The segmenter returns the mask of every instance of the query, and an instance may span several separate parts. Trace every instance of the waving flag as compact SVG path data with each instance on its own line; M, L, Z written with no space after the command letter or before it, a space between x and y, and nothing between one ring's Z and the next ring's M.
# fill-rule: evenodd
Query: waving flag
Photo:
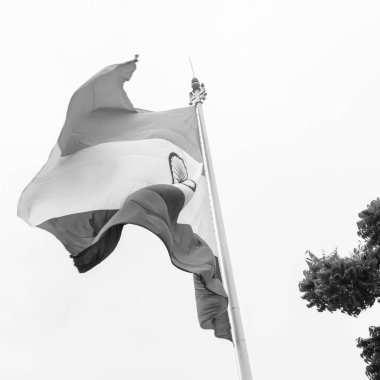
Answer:
M65 123L58 140L45 165L23 192L18 205L18 215L28 223L48 231L58 238L69 252L79 272L86 272L104 260L116 247L124 225L130 223L146 228L158 236L167 248L172 262L176 267L193 274L199 322L203 328L212 329L217 337L231 339L230 326L227 313L227 295L222 286L216 251L216 245L206 181L204 174L195 106L160 112L143 112L133 107L123 88L123 83L130 79L136 67L134 60L126 63L108 67L90 79L75 92L69 104Z

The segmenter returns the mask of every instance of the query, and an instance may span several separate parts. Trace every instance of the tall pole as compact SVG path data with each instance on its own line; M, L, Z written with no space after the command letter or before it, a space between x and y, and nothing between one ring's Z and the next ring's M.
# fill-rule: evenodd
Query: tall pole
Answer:
M195 104L198 114L202 151L206 175L208 179L208 188L210 197L217 242L221 258L221 263L223 278L223 282L226 286L229 299L229 314L231 321L234 344L238 367L241 380L252 380L252 376L249 359L240 311L235 283L233 275L231 263L226 236L215 178L206 130L202 104L205 99L207 94L203 84L200 84L197 78L192 78L192 92L190 92L190 105Z

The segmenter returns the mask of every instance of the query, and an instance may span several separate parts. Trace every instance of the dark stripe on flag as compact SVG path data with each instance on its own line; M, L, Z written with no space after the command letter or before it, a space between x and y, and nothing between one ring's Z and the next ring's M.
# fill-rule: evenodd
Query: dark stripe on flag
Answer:
M96 210L94 211L82 212L49 219L37 226L53 234L65 247L70 254L74 256L82 252L92 244L93 244L94 240L104 226L118 210Z
M97 216L96 211L87 216L84 231L89 234L89 229L92 225L94 229L90 236L96 234L92 244L78 254L71 254L75 265L81 273L91 269L109 256L116 247L120 237L122 229L125 224L134 224L145 228L157 235L164 243L169 253L170 258L173 264L180 269L194 274L194 282L198 316L199 322L202 328L214 330L215 336L232 340L227 311L228 302L226 293L222 285L217 259L213 254L206 242L194 233L190 225L177 223L178 216L184 205L184 193L173 185L153 185L139 190L129 196L120 210L101 211ZM62 222L60 226L60 233L53 232L53 225L59 225L59 220L49 224L45 222L41 227L51 232L62 241ZM69 247L66 238L64 245L71 252L76 251L76 247ZM104 223L102 228L100 228L102 217ZM74 238L73 245L77 244Z
M205 329L213 329L216 337L227 339L232 341L231 330L228 313L227 312L228 302L227 298L222 297L205 287L200 276L194 275L194 283L198 317L199 322L201 327ZM221 281L221 276L218 258L215 256L216 264L216 272L215 277Z

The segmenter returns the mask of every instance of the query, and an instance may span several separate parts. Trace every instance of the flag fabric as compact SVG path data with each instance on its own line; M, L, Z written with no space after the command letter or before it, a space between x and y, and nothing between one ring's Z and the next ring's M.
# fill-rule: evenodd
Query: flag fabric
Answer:
M228 299L222 284L216 252L217 248L207 187L207 180L204 174L195 106L159 112L143 112L133 106L123 88L124 82L130 79L136 67L136 60L105 68L90 79L75 92L70 101L64 126L47 162L23 192L18 205L18 215L32 226L36 226L52 233L66 248L79 272L86 272L104 260L117 247L124 224L134 224L145 228L157 235L166 246L172 263L180 269L193 274L198 317L201 327L214 330L215 336L232 340L227 311Z

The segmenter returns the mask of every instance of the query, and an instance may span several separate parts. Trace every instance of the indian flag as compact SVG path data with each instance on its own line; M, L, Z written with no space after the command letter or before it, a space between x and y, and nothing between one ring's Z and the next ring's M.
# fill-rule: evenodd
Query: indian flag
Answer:
M148 112L134 108L123 88L123 83L130 79L136 67L136 60L107 67L91 78L76 91L70 101L64 126L47 162L23 192L18 205L18 215L30 225L44 229L53 234L66 248L79 272L86 272L101 262L116 248L124 225L129 223L146 228L158 236L166 246L172 263L178 268L193 274L198 315L201 327L214 330L216 337L231 339L230 327L227 311L227 295L222 285L216 254L217 249L207 188L207 180L204 174L196 111L194 106L159 112Z

